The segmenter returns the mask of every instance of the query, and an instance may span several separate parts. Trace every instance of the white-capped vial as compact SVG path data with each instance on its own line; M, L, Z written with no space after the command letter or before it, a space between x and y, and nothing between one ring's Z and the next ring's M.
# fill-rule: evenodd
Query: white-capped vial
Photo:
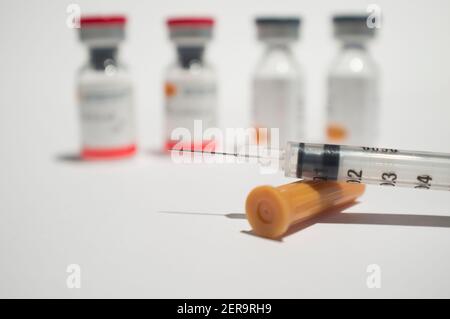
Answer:
M116 158L130 156L136 152L135 129L135 122L132 97L132 86L130 78L126 69L118 60L118 47L125 37L125 31L126 17L113 15L115 16L87 16L80 19L79 39L87 46L89 58L87 62L80 70L78 76L78 94L80 111L82 144L81 151L82 158L89 159Z
M328 81L327 116L327 137L330 142L338 143L371 145L375 143L378 133L378 68L368 51L366 45L375 35L375 28L370 28L367 23L368 15L335 15L333 19L335 37L341 42L340 52L334 61L329 72Z
M279 142L282 146L289 140L301 140L304 136L304 91L303 72L295 57L292 46L299 38L300 19L295 17L258 17L256 21L258 39L264 43L264 53L256 68L253 78L253 125L258 131L258 140L259 144L270 143L270 133L273 128L279 129ZM268 136L263 136L266 131Z
M215 71L205 59L206 44L212 39L214 22L213 18L203 17L179 17L167 19L170 39L174 42L176 50L176 61L169 66L166 72L165 83L165 101L166 117L165 148L170 149L181 146L185 147L206 148L215 148L215 141L211 139L206 139L194 133L194 125L200 123L202 132L206 130L217 126L217 81ZM175 129L186 128L190 133L190 141L184 140L185 136L177 136Z

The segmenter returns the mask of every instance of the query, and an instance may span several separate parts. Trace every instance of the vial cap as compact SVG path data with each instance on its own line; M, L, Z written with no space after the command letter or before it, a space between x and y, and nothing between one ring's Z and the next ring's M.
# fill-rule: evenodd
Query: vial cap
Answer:
M211 39L213 35L214 19L210 17L178 17L167 19L167 25L169 29L169 38L179 45L192 46L202 46Z
M262 41L296 41L299 36L299 28L302 20L298 17L257 17L255 21L257 28L258 39Z
M368 38L374 37L375 33L375 28L370 28L367 22L370 17L366 14L351 14L343 15L342 14L333 16L334 34L336 38L341 38L349 36L362 36Z
M101 47L115 46L125 38L125 26L128 19L123 15L112 15L102 16L97 15L93 16L83 16L80 20L80 27L79 32L80 40L88 44L89 45Z
M261 186L254 189L249 193L246 202L246 212L248 220L255 234L260 236L274 239L282 236L288 229L293 224L304 221L313 217L332 208L338 207L352 202L364 193L365 185L361 184L330 181L310 181L304 182L300 181L276 187L268 186Z

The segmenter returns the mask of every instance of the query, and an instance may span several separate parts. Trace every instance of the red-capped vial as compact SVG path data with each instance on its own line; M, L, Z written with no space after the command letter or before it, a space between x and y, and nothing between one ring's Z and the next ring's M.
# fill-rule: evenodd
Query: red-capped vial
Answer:
M215 71L206 60L205 56L206 46L213 36L214 19L207 17L178 17L168 19L167 24L169 36L176 48L176 59L168 68L166 72L164 89L165 97L166 122L165 131L165 149L179 148L214 149L216 144L213 138L209 138L203 135L199 136L193 132L203 132L209 128L217 127L217 81ZM181 134L186 131L190 134Z
M125 66L120 62L118 57L119 45L125 38L126 17L121 15L112 15L108 16L85 16L80 19L79 39L87 46L89 58L78 73L78 92L81 127L81 158L86 159L107 159L127 157L136 153L135 116L134 112L131 79Z

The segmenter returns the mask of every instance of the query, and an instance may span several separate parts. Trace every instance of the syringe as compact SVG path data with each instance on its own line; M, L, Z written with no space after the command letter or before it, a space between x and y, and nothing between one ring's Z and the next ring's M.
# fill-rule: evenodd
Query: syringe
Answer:
M294 177L306 180L326 180L345 181L349 183L357 183L376 184L384 186L397 186L450 191L450 154L430 152L406 151L388 148L380 148L308 143L288 142L285 149L277 152L260 152L256 155L244 152L230 153L225 153L190 150L185 151L206 153L213 154L230 155L238 157L252 158L256 157L261 160L274 160L273 153L277 154L276 159L287 177Z

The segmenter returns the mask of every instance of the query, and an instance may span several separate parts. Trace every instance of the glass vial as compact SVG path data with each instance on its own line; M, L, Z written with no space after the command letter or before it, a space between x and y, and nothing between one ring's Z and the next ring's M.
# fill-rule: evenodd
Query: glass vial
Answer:
M88 60L78 73L78 92L81 126L81 138L82 142L81 157L85 159L98 159L117 158L131 156L136 152L135 131L135 122L132 97L132 86L130 78L126 69L118 60L118 45L124 40L126 19L124 16L90 16L81 18L81 27L79 31L80 39L88 48Z
M183 17L167 19L167 23L170 38L176 46L176 60L167 68L165 79L165 99L166 119L165 146L166 150L180 147L202 149L215 149L215 142L213 137L203 137L203 131L217 126L217 81L215 71L206 60L205 55L206 44L212 39L214 20L210 18L200 18ZM189 137L184 133L189 131Z
M295 17L261 17L256 19L258 39L264 44L264 53L254 72L253 81L253 123L258 132L257 136L259 144L271 143L273 146L273 128L278 129L278 144L283 145L289 140L295 141L301 140L304 136L304 90L303 73L293 53L292 44L298 40L299 35L300 19Z
M332 143L341 143L357 145L375 145L378 132L378 78L379 78L377 65L367 50L367 43L375 36L375 28L369 28L367 23L368 15L337 15L333 17L334 34L341 44L340 52L332 64L328 78L328 91L327 112L328 116L327 131L328 140Z

